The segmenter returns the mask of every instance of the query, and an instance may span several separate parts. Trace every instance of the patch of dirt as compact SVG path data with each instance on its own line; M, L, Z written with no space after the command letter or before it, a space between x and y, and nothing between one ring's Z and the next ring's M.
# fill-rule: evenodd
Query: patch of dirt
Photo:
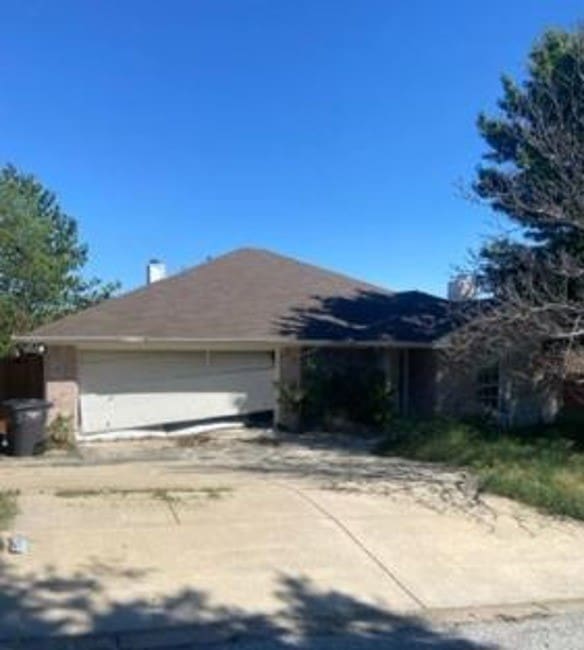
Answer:
M187 436L182 436L175 438L176 445L180 448L190 448L199 446L204 445L211 441L212 437L208 434L194 434Z

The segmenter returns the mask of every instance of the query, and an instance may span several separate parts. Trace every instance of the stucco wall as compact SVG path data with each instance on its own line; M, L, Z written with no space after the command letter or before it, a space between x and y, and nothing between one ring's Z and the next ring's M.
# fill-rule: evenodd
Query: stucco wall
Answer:
M71 419L72 426L76 431L78 426L78 401L79 395L77 357L76 348L65 346L49 346L44 359L45 390L46 399L53 403L48 418L49 424L58 414Z

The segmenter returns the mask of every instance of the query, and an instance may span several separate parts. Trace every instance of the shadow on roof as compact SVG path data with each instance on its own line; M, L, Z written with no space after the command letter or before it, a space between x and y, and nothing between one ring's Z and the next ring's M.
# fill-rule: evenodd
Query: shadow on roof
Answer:
M417 291L400 292L393 295L374 291L361 291L354 297L350 298L343 296L324 297L316 295L312 297L317 305L309 308L301 307L293 309L291 314L280 319L276 325L280 334L303 340L363 341L388 341L422 343L429 343L448 333L454 327L450 304L447 300Z

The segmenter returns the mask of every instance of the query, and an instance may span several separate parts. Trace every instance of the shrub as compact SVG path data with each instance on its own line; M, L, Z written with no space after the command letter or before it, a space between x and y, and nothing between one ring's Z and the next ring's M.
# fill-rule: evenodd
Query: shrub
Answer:
M17 499L18 492L14 491L0 491L0 530L8 527L18 512Z
M49 437L49 445L58 448L65 448L69 449L75 446L75 441L73 423L73 418L70 416L64 416L60 414L48 425L47 430Z

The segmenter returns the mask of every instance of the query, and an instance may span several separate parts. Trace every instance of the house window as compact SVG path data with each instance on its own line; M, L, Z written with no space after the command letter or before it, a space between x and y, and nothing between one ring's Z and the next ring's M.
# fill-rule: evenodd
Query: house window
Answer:
M487 411L499 411L500 407L500 372L498 364L494 364L479 371L477 379L477 398L480 405Z

